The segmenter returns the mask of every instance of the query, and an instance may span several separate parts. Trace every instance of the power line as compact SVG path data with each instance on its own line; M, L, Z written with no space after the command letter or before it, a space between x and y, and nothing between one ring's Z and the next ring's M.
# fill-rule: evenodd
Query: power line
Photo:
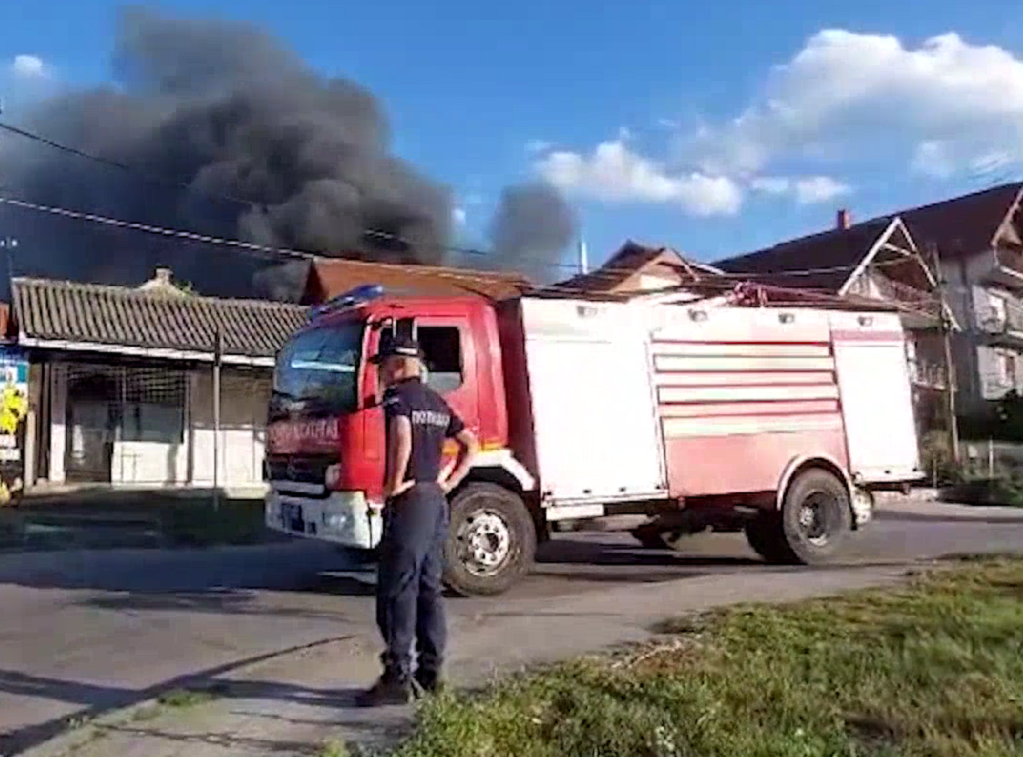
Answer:
M174 229L120 219L7 197L0 196L0 203L24 209L131 230L217 246L224 246L271 255L285 256L309 261L342 259L291 248L277 247L228 238L202 234L188 230ZM722 272L718 274L707 274L708 279L699 281L726 280L737 282L793 276L808 276L854 270L859 264L840 265L769 272ZM615 273L635 273L636 269L625 267L611 267L597 270L584 276L608 281ZM874 263L873 267L882 267L904 264L906 259ZM566 264L548 262L547 265L562 267Z
M253 208L266 205L229 194L211 191L196 187L189 183L171 179L146 172L133 165L85 151L59 142L39 134L1 121L0 130L40 143L62 152L133 174L146 181L175 187L213 199L231 202ZM213 243L214 237L186 231L163 229L152 225L121 221L50 206L50 211L69 216L76 214L82 218L128 228L198 241ZM317 255L312 252L270 247L233 240L220 240L218 243L270 253ZM411 247L414 246L410 241L394 233L371 228L362 230L365 236L396 241ZM474 248L446 245L440 245L441 250L458 254L477 256L492 256L492 253ZM575 264L533 259L519 259L523 262L571 270L578 268ZM842 270L847 267L830 267L803 271L785 272L792 275L809 275ZM597 277L605 273L616 273L615 269L599 268L587 275ZM749 275L740 273L737 278L748 279ZM23 203L23 207L28 207L31 203ZM41 209L45 207L40 205L34 209Z
M113 159L97 155L75 147L67 145L31 131L0 121L0 130L28 139L65 153L132 174L145 181L166 186L171 186L215 200L230 202L252 208L265 208L267 204L221 192L216 192L197 187L191 183L173 179L147 172L136 166ZM397 242L409 247L415 246L412 242L398 234L378 229L364 229L364 235ZM442 250L468 254L485 255L487 252L466 248L440 246Z
M0 197L0 203L41 212L132 230L207 244L225 246L271 256L277 256L313 261L319 258L338 259L308 251L265 245L136 222L127 221L65 208ZM0 129L69 154L136 175L149 182L173 186L214 199L232 202L252 208L264 205L228 194L211 192L186 183L147 173L132 165L90 153L13 125L0 122ZM810 276L854 270L857 266L852 264L761 273L757 272L707 274L715 278L739 281L755 281L759 279L776 279L780 276ZM636 270L632 268L602 267L584 275L590 280L617 283L619 273L632 274ZM366 236L396 241L410 247L416 246L400 235L377 229L365 229L362 233ZM537 259L521 258L515 262L561 269L576 270L576 264ZM438 245L443 251L478 257L493 257L492 253L473 248L447 245ZM547 289L557 288L561 291L593 291L571 286L570 281L548 285ZM890 265L902 264L904 260L891 261ZM434 275L440 272L430 271Z

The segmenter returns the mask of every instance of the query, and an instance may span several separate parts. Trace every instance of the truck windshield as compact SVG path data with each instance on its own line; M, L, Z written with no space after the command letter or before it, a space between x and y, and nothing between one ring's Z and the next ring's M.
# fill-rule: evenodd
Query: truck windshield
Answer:
M274 374L271 416L298 414L307 415L325 415L349 412L355 409L357 401L357 373L360 359L362 336L362 324L345 324L337 326L315 328L301 333L291 339L280 352Z

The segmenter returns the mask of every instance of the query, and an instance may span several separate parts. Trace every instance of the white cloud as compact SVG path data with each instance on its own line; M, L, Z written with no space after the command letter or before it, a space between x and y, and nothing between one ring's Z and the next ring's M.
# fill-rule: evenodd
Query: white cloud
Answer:
M628 142L633 138L633 134L629 127L625 126L620 126L618 130L618 140L622 142Z
M452 218L455 224L460 226L465 224L467 219L467 213L465 209L461 207L455 207L452 211Z
M828 202L836 198L851 193L851 186L827 176L815 176L795 180L795 192L797 202L801 204L811 204Z
M30 77L44 76L46 72L46 67L42 59L34 55L20 54L15 56L10 66L13 73L19 76Z
M948 143L938 140L926 140L921 142L914 148L911 167L915 172L939 178L949 178L955 171L955 162Z
M560 187L612 202L675 203L694 215L735 214L747 193L787 197L797 204L827 203L854 190L842 174L912 171L936 178L962 176L985 181L1001 179L1023 166L1023 57L996 46L971 43L952 32L911 44L893 35L856 33L839 29L825 29L812 36L789 60L771 69L760 92L732 118L686 130L671 119L658 119L672 141L671 161L657 160L635 147L627 130L620 130L617 139L599 144L592 152L555 150L547 145L534 164L537 172Z
M659 118L656 123L660 127L669 130L678 130L681 126L680 122L676 120L667 118Z
M685 211L698 216L725 215L735 214L742 204L743 194L741 187L725 176L713 176L699 172L670 173L659 163L633 152L620 139L599 144L590 156L568 151L553 152L536 163L535 168L541 176L559 188L610 202L642 202L680 205Z
M784 195L789 194L792 188L792 182L789 178L781 177L757 177L750 182L751 189L771 195Z
M772 177L766 176L753 178L750 182L750 188L755 191L776 196L791 196L801 205L824 203L851 192L851 186L827 176L813 176L792 178L784 177Z
M542 153L547 151L553 147L553 144L549 141L537 139L534 139L529 141L525 144L524 148L527 153L534 154Z
M890 35L859 34L842 30L824 30L814 35L792 59L774 69L758 99L732 120L680 138L679 156L706 171L729 174L757 174L786 160L825 157L858 161L900 159L917 170L939 177L959 171L983 172L1023 160L1023 59L999 47L970 44L954 33L931 37L915 48Z

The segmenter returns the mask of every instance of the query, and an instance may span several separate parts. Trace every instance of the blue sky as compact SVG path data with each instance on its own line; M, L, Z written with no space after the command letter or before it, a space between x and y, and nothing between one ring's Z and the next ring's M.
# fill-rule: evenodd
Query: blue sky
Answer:
M464 242L486 245L486 225L502 185L541 176L561 187L579 212L592 259L601 260L627 237L671 246L705 261L827 227L843 205L859 218L1017 178L1023 154L1023 12L1017 3L980 0L967 4L936 0L923 13L903 4L868 0L832 6L801 0L693 4L660 0L598 7L578 0L489 4L464 0L349 2L207 0L163 3L163 11L248 20L270 29L325 75L344 75L366 85L382 100L391 118L396 152L454 189L465 220L458 233ZM0 89L10 112L57 82L90 83L107 79L117 6L91 0L62 4L59 24L45 3L0 3Z

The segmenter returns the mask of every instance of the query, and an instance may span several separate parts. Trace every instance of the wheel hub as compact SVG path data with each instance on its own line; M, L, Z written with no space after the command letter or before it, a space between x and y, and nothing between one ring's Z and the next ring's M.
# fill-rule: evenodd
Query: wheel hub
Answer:
M822 500L822 495L812 495L806 499L798 514L798 524L808 541L817 546L825 546L829 539L829 533L826 504Z
M500 516L493 512L480 511L467 518L456 537L461 547L461 557L468 571L476 575L485 575L495 572L509 556L511 539L508 526Z

